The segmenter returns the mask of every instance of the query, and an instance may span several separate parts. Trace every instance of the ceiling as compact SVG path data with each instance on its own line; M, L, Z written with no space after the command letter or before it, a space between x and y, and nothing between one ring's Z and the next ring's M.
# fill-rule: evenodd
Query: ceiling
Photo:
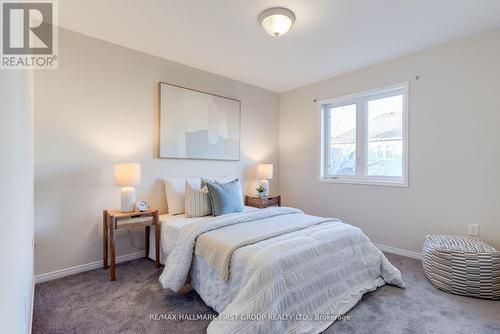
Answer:
M387 60L500 26L500 0L260 0L64 0L59 2L59 25L67 29L241 81L277 92L285 91ZM296 21L289 33L279 38L275 38L265 33L258 24L257 17L263 9L281 5L296 13Z

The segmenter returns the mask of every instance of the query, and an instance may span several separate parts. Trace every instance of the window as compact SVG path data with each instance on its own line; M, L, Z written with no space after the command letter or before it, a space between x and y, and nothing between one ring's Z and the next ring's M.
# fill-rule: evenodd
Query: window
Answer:
M408 82L366 92L320 101L322 126L321 171L320 181L403 186L408 186L408 157L407 140L408 118Z

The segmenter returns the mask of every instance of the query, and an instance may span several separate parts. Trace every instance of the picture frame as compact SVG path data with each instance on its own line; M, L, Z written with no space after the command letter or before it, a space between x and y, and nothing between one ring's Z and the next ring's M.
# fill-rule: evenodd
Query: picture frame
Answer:
M160 82L160 133L159 158L240 161L241 108L241 101L234 99L172 84Z

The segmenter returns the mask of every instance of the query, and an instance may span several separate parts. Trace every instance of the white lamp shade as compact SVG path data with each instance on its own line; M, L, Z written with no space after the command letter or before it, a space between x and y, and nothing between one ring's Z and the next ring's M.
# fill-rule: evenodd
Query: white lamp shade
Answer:
M115 185L122 187L131 187L140 185L141 181L141 165L138 163L119 163L115 165Z
M273 178L273 164L260 164L257 166L257 170L258 178L260 179L269 180Z

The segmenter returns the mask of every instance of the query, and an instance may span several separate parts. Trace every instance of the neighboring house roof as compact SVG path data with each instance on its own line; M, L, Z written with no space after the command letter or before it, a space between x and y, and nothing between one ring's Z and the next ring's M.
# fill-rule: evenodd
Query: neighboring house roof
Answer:
M377 117L370 122L370 141L379 140L402 139L402 124L401 113L397 112L387 112ZM356 129L352 129L338 135L332 137L332 142L337 144L341 144L354 143L356 138Z

